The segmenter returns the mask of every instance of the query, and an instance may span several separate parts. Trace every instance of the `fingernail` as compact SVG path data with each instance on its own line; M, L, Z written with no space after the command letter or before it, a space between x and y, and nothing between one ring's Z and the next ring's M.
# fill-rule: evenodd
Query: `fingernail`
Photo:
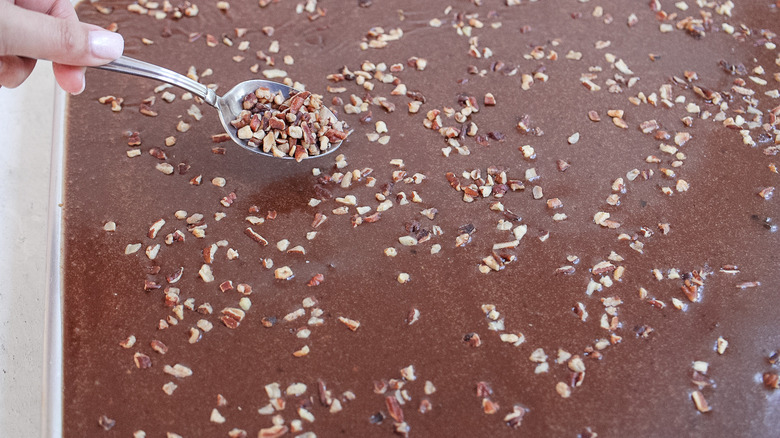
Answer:
M91 52L94 56L99 58L113 60L118 58L122 55L124 47L124 41L122 36L118 33L107 31L91 31L89 34L89 43Z
M82 93L85 89L86 85L85 80L85 75L82 74L81 80L82 78L82 84L80 89L76 92L72 93L72 95L78 95Z

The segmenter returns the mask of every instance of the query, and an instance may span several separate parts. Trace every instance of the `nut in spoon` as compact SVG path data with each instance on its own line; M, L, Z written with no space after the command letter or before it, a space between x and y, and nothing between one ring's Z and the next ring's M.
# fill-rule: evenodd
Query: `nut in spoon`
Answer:
M279 158L300 160L329 154L337 150L348 134L344 132L344 126L322 102L320 97L307 92L301 92L283 84L266 80L251 80L240 83L222 96L218 96L213 90L185 76L155 65L128 57L123 56L112 62L96 68L154 79L182 88L198 96L217 109L223 127L233 141L251 152Z

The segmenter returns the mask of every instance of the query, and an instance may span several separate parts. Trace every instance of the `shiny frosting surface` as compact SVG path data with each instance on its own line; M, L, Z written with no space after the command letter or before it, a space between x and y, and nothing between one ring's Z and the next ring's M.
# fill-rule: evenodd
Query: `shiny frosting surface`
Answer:
M90 69L84 94L69 99L64 240L64 428L66 436L586 436L771 436L780 428L778 373L780 282L778 173L780 54L776 47L780 10L772 1L496 1L347 0L194 2L81 2L80 19L117 30L125 37L127 55L185 73L223 93L242 80L264 78L289 82L317 94L352 131L337 153L299 163L256 155L222 139L217 111L181 90L143 79Z

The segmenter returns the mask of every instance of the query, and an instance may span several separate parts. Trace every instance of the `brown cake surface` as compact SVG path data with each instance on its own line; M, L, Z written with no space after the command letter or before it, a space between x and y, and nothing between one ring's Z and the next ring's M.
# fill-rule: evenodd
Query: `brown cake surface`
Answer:
M68 103L64 252L65 352L64 428L66 436L276 436L602 436L772 436L780 426L780 394L777 390L780 287L776 198L780 67L776 42L780 12L773 2L641 1L290 1L176 3L101 1L79 5L80 19L116 29L125 37L127 55L186 73L223 93L242 80L267 77L289 81L318 94L353 131L336 154L299 163L255 155L233 144L211 141L222 129L215 110L175 88L162 89L155 81L90 70L87 90Z

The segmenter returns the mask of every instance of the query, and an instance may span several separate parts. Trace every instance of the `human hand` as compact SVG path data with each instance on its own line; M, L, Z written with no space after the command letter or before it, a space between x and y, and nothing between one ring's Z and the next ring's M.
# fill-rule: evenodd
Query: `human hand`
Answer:
M105 64L121 56L124 48L124 40L120 34L108 31L97 26L79 22L70 0L0 0L0 87L15 88L25 81L32 71L38 58L53 61L53 69L56 80L65 91L74 94L82 92L85 86L84 66L92 66Z

